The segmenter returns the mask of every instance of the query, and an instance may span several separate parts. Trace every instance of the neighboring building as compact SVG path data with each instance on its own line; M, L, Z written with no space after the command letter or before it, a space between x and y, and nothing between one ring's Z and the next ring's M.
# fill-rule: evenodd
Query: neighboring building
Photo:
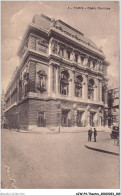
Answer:
M114 124L120 125L119 124L119 88L113 88L115 89L110 89L108 92L108 105L109 109L108 114L108 125L110 126Z
M1 96L1 124L4 124L5 118L5 113L4 115L5 109L5 94L3 89Z
M32 23L28 26L18 51L18 55L20 59L20 66L16 71L15 75L6 92L6 116L9 120L11 126L15 126L19 125L20 128L29 129L38 126L38 127L47 126L57 126L60 124L63 126L104 126L109 123L105 117L105 113L107 109L107 68L109 64L105 59L103 52L90 40L82 33L60 20L51 19L43 15L35 15L33 19Z

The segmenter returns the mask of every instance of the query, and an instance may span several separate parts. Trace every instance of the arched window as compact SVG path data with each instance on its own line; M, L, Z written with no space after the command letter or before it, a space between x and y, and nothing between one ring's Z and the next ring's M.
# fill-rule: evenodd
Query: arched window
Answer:
M92 79L91 78L88 82L88 99L93 100L94 98L94 80Z
M38 74L39 82L39 86L37 88L42 94L45 90L46 92L46 80L47 76L44 70L40 70L36 73Z
M60 85L60 94L67 95L68 95L68 85L69 85L68 81L69 77L69 73L67 71L63 71L61 72Z
M82 83L83 79L81 75L79 75L76 77L75 84L75 96L78 97L82 97Z

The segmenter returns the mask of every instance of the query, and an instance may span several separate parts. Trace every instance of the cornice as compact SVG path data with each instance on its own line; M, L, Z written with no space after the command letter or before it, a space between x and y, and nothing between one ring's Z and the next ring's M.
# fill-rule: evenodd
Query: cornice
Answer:
M25 41L27 38L27 37L32 29L34 29L38 30L38 31L43 33L47 35L48 35L46 30L43 29L39 27L33 23L30 23L27 27L22 39L22 40L18 49L17 54L19 57L21 52L21 51L24 45Z

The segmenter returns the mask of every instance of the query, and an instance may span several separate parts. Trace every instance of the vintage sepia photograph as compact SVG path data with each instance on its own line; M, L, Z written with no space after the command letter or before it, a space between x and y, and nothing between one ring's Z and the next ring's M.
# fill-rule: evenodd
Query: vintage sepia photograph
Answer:
M119 118L119 46L119 1L14 1L2 1L1 4L1 189L87 189L120 189L120 183Z

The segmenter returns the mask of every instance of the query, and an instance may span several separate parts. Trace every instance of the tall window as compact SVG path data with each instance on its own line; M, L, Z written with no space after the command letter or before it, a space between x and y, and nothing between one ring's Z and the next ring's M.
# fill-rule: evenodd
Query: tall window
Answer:
M83 79L81 75L80 75L76 77L75 84L75 96L78 97L82 97L82 83Z
M44 70L40 70L37 72L39 80L39 84L37 88L42 94L45 90L46 92L46 80L47 76Z
M61 72L60 85L60 94L67 95L68 95L68 85L69 85L68 81L69 77L69 73L67 71L63 71Z
M91 78L88 82L88 99L93 100L94 98L94 80L92 79Z

